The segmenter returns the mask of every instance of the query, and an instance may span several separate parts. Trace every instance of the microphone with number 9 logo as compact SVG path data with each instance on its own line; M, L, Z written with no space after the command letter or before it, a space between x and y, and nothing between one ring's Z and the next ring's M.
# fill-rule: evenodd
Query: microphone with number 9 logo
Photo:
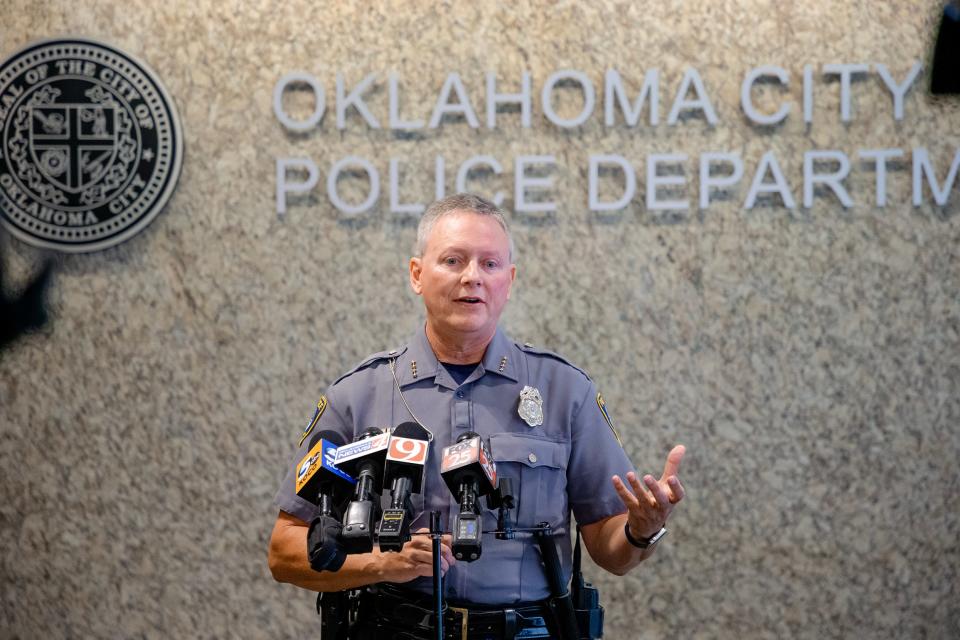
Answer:
M384 468L384 486L391 485L391 507L384 510L379 528L379 544L381 551L401 551L404 543L410 540L410 524L414 516L412 503L410 497L412 493L421 493L424 471L429 449L429 433L421 426L412 422L404 422L392 431Z

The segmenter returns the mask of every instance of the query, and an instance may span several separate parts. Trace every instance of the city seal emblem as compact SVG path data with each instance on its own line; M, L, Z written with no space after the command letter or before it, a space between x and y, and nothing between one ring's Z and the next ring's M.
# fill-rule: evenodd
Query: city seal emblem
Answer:
M154 72L143 63L116 48L91 40L73 38L32 43L0 64L0 221L9 232L32 245L67 252L90 252L113 246L137 234L155 218L175 190L183 159L182 131L174 104Z

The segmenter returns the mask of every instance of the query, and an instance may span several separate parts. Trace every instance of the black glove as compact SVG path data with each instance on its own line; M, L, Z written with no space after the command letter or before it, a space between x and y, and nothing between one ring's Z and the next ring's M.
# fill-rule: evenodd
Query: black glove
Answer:
M339 542L339 538L343 525L335 518L329 515L318 515L313 518L308 529L307 544L308 558L312 569L319 572L324 570L333 571L339 570L345 561L346 555Z

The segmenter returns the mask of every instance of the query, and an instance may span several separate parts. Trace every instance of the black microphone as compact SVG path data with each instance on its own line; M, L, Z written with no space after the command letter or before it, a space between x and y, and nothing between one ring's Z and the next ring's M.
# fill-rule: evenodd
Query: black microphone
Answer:
M384 468L384 486L391 485L391 507L383 512L379 532L379 545L381 551L401 551L404 543L410 540L410 524L414 516L412 503L410 499L411 494L421 492L425 465L429 448L429 432L419 424L412 422L404 422L392 431Z
M336 464L341 470L357 478L354 494L343 516L343 525L340 540L347 554L372 552L374 529L380 515L380 493L382 489L382 473L390 437L389 433L377 428L371 427L362 432L354 442L340 447L337 451Z
M335 431L325 430L314 435L307 453L297 466L296 491L298 496L320 506L310 524L307 537L307 554L311 567L316 571L338 571L345 561L345 553L339 542L340 530L339 513L342 503L355 484L353 478L339 470L334 464L337 448L345 443L343 437Z
M441 467L441 474L449 489L459 499L460 509L454 521L452 547L453 554L459 560L472 561L478 559L481 553L482 518L478 498L493 492L497 486L497 475L495 463L483 438L474 432L466 432L459 436L456 443L444 449Z

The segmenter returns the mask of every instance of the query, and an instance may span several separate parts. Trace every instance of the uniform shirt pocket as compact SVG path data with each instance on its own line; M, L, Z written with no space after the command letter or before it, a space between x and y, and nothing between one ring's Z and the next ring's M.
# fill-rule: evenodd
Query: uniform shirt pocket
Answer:
M497 433L490 436L491 453L497 465L498 478L509 477L513 479L516 504L514 515L516 527L532 527L542 522L548 522L554 527L566 526L568 511L566 470L570 451L569 443L553 441L533 436L511 433Z

